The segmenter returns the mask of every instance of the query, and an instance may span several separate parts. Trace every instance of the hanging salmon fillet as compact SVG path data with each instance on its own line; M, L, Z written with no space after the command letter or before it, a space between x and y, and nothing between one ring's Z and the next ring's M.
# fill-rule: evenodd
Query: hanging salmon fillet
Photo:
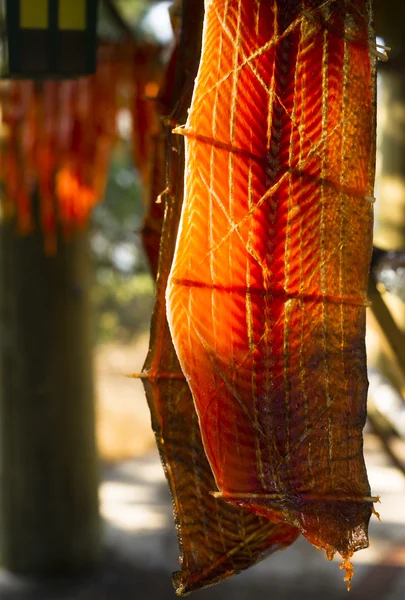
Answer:
M163 191L165 187L166 175L166 154L167 136L161 132L154 135L151 145L151 176L150 191L147 189L147 210L141 231L142 243L143 248L147 257L151 274L155 281L158 272L159 250L160 240L165 207Z
M131 110L133 128L132 145L134 164L139 171L143 184L146 188L150 185L151 175L151 157L154 151L154 139L159 129L159 125L155 108L156 96L159 86L162 68L158 53L161 49L157 46L146 44L136 47L133 57L133 69L132 78L134 86Z
M253 565L275 551L285 548L297 538L299 531L284 522L276 524L213 497L210 493L215 487L215 482L203 448L202 440L190 390L182 372L173 346L166 318L164 295L172 258L181 205L181 189L177 188L175 196L168 196L161 247L155 306L152 322L150 349L144 369L143 381L152 417L152 424L163 465L172 495L175 521L181 553L181 570L173 574L173 581L177 594L182 595L212 585ZM181 166L182 156L176 154L176 162Z
M178 43L176 42L166 69L155 105L155 121L160 123L155 126L155 130L151 140L150 175L144 181L150 180L150 185L146 187L147 203L147 209L141 233L143 247L147 256L152 276L156 280L158 271L159 250L165 207L166 194L164 192L166 186L168 154L170 150L168 144L171 137L171 127L165 121L173 110L174 86L176 75L176 66L178 62Z
M210 493L215 487L215 482L205 454L191 393L180 367L173 345L166 318L165 291L172 260L183 197L184 139L171 134L168 122L166 127L168 174L166 191L162 194L166 209L161 243L155 305L152 321L150 348L142 376L152 417L152 423L162 461L173 498L174 513L181 552L181 569L173 578L177 594L181 595L216 583L251 566L274 551L287 547L298 537L298 530L285 523L276 524L213 497ZM203 0L185 0L183 7L183 33L177 65L176 85L165 106L176 121L184 123L191 98L190 82L194 80L197 64L192 58L199 56L199 36L201 31Z
M375 144L374 79L375 60L369 51L370 42L375 44L370 0L206 0L202 56L188 121L178 132L186 136L185 196L174 259L167 287L168 320L177 354L193 394L206 453L216 480L217 496L276 522L286 522L298 528L315 546L325 548L330 558L337 550L345 560L346 580L351 578L353 552L368 545L368 523L373 507L363 456L362 430L365 422L367 387L365 344L365 316L367 282L372 240L372 205Z

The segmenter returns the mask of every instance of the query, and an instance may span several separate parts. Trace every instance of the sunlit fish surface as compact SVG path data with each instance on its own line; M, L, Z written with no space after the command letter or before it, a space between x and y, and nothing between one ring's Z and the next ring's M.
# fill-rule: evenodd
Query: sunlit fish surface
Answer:
M372 208L375 144L375 46L370 0L206 0L202 56L187 125L177 131L186 137L185 196L174 258L167 289L167 315L176 351L194 397L205 451L215 478L218 497L276 522L285 522L297 528L316 546L324 548L330 558L336 550L342 555L349 580L353 569L349 559L354 551L368 546L368 523L373 507L363 456L362 430L365 422L367 387L365 344L365 315L367 282L372 242Z

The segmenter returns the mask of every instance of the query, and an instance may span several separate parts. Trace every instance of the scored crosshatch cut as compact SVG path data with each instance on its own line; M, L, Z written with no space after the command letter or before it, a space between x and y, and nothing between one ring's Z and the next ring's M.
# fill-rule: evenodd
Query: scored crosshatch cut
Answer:
M178 357L191 389L199 419L204 446L219 490L217 496L275 522L289 522L331 557L337 550L343 558L349 584L352 574L351 555L368 544L368 522L373 509L362 450L362 429L365 423L367 387L365 347L365 314L368 271L371 254L375 140L375 41L370 0L207 0L201 61L187 124L175 130L186 138L185 198L167 293L168 320Z

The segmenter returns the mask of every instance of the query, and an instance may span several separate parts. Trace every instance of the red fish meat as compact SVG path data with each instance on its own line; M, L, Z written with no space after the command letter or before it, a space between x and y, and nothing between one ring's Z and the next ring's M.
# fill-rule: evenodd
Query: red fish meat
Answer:
M180 367L172 342L166 318L165 291L173 256L183 197L184 139L171 135L169 115L177 122L185 123L193 89L189 84L195 78L201 46L200 32L203 18L203 0L184 0L182 7L182 38L172 62L176 84L166 103L166 122L167 184L162 195L166 207L161 239L155 305L152 321L150 347L142 375L149 406L157 444L172 495L175 520L181 554L181 569L174 574L173 580L178 596L216 583L249 567L270 554L291 544L299 534L298 530L285 523L275 523L213 497L210 493L215 487L215 482L205 454L191 393ZM158 169L152 186L163 184Z
M300 530L314 545L342 554L350 579L352 552L368 545L368 523L373 507L362 450L362 430L365 422L367 387L365 344L365 316L367 282L372 243L372 205L375 145L375 59L369 45L375 43L370 0L207 0L202 55L190 112L185 128L178 129L186 138L185 196L174 259L166 292L168 319L177 354L191 389L199 419L203 442L218 488L218 496L276 522L287 522Z

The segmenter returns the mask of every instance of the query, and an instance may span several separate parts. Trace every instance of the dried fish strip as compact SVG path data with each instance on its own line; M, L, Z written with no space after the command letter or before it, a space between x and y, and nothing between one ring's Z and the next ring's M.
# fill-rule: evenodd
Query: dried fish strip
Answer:
M351 554L368 545L367 528L373 505L362 450L362 434L366 413L365 305L372 236L372 207L375 143L374 79L375 57L369 50L374 39L370 0L207 0L201 63L187 124L176 131L186 137L185 197L175 254L167 290L168 319L177 354L191 389L198 414L204 446L221 497L268 519L297 527L315 546L325 548L330 558L336 550L343 556L348 581L352 575Z
M168 144L170 170L167 189L164 194L166 209L160 251L159 269L155 307L152 322L150 349L143 372L143 380L152 416L152 423L161 457L173 498L173 505L181 552L181 570L174 574L174 585L179 595L214 584L249 567L276 550L285 548L297 538L299 531L285 523L274 524L265 519L214 498L210 493L215 487L215 481L206 457L191 394L177 359L166 318L165 291L173 255L183 196L184 147L183 138L173 135ZM196 1L184 2L185 26L189 43L180 48L180 61L182 52L192 57L197 41L198 23L192 24L189 19L196 15ZM190 77L183 73L181 93L180 114L174 114L177 121L184 122L191 97L191 90L187 101ZM184 63L180 62L178 67L184 69ZM190 68L191 79L196 76Z

